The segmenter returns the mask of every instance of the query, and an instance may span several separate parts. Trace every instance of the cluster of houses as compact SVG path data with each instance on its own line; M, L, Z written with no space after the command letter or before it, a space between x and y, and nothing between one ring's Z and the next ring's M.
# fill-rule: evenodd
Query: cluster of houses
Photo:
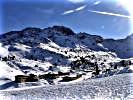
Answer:
M16 75L15 77L15 81L16 83L31 82L36 82L40 80L40 79L44 79L48 81L49 81L53 82L51 81L60 77L62 77L62 80L61 81L63 82L75 80L81 77L83 75L80 74L79 76L79 74L75 76L69 76L70 74L70 72L60 72L60 71L57 73L50 73L39 75L38 76L33 74L27 75Z

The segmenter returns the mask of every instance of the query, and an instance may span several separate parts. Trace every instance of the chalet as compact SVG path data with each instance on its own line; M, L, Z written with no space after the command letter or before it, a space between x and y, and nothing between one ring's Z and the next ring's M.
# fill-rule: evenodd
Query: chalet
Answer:
M23 75L19 75L15 76L15 82L19 83L28 82L34 82L38 81L38 79L36 75L32 74L28 75L30 76Z
M64 82L67 82L75 80L83 76L80 74L79 75L73 76L64 76L62 80L60 81Z
M58 75L60 76L69 75L71 73L69 72L60 72L59 70Z
M39 75L39 79L54 79L59 78L59 75L57 74L52 73L48 73L48 74Z

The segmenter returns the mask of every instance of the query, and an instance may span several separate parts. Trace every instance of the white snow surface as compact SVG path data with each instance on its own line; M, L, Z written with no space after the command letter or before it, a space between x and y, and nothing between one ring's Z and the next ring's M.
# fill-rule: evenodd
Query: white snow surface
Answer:
M0 79L4 78L8 78L12 80L13 82L15 75L23 75L25 73L22 73L22 71L14 69L15 68L12 68L9 66L4 62L0 62Z
M133 75L132 73L128 74L123 74L109 77L103 78L93 79L89 79L85 81L74 83L68 84L50 85L42 86L38 86L34 87L17 89L9 90L4 90L0 91L1 100L40 100L132 100L133 98Z
M4 57L8 56L9 52L8 51L5 47L2 46L2 43L0 43L0 57Z

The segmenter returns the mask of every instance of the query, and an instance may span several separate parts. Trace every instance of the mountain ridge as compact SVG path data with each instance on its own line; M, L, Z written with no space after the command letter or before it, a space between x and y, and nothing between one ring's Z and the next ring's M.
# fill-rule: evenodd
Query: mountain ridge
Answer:
M38 35L41 34L40 38L41 37L44 37L45 39L46 40L45 36L46 37L51 40L55 42L56 38L55 40L54 37L64 35L65 36L70 36L70 38L72 38L77 39L74 41L70 39L73 43L73 45L75 41L80 41L80 44L82 44L95 51L109 51L114 52L119 56L117 57L124 58L128 58L133 57L133 46L131 46L133 42L132 39L133 34L130 35L123 39L105 39L102 37L98 35L93 35L83 32L78 33L74 33L70 28L63 26L52 26L54 27L50 27L42 29L33 27L29 27L24 29L21 31L13 31L6 33L2 35L1 36L0 38L6 38L6 36L11 37L13 35L17 35L20 39L25 36L26 37L27 35L27 38L34 37L40 36ZM88 42L92 42L90 44L86 42L88 38ZM10 39L14 40L14 36L11 38ZM61 44L59 42L61 42L60 40L57 44ZM65 45L63 44L59 45L61 46ZM74 45L71 47L75 47ZM96 44L100 43L99 44L99 45ZM67 44L66 47L68 46L69 47ZM112 45L112 47L109 46ZM124 44L125 43L127 44Z
M55 25L55 26L50 27L42 29L43 28L31 27L27 27L19 31L10 31L0 35L0 37L4 36L5 35L12 35L14 32L14 34L17 33L22 33L29 30L35 30L35 32L43 32L43 30L51 29L51 30L57 27L62 27L66 28L70 30L75 34L76 35L77 34L81 34L79 33L88 35L92 36L96 36L103 37L99 35L93 35L86 32L82 32L76 33L73 31L72 30L73 29L71 29L68 27ZM103 39L110 40L121 40L133 37L133 33L131 34L130 34L124 38L117 39L109 38L105 38Z

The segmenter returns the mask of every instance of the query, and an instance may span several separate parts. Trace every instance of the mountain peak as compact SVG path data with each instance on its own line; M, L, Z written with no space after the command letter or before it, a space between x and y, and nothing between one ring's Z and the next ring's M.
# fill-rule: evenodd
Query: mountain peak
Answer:
M53 30L53 31L61 33L65 35L75 35L75 34L72 29L69 28L64 26L59 26L55 25L55 26L47 28L46 28L43 30L48 29Z
M42 31L42 29L33 27L28 27L22 30L22 32L23 32L26 33L24 32L33 33L37 33Z

